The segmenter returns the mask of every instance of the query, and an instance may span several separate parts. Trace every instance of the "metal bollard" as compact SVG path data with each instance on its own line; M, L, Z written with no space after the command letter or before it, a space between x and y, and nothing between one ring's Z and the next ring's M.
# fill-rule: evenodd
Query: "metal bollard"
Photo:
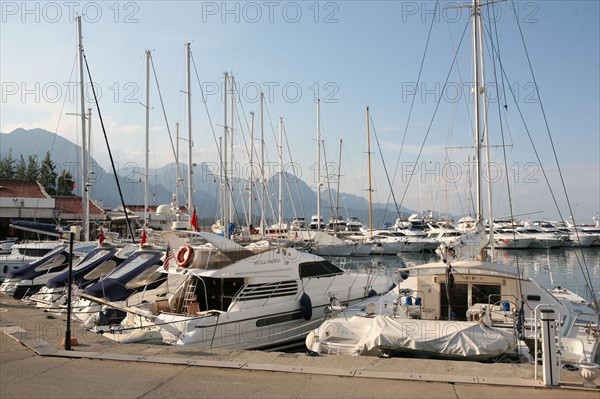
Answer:
M545 386L558 386L560 369L558 362L556 343L556 332L555 311L551 309L541 309L542 335L543 368L543 379Z

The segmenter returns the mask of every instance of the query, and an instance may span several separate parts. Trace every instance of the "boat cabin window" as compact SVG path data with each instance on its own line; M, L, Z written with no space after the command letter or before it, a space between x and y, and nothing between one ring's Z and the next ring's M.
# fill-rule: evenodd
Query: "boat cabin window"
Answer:
M471 290L472 288L472 304L479 303L491 303L492 305L500 301L501 301L501 289L500 285L491 285L473 284Z
M467 320L467 311L469 307L469 290L471 295L471 304L480 303L489 303L494 304L501 300L501 288L499 284L464 284L456 283L449 287L449 296L446 292L446 283L440 283L440 296L441 310L440 319L445 320L449 319L456 320ZM448 295L450 298L450 304L448 304ZM449 307L451 310L449 313Z
M300 278L316 277L336 275L339 274L343 274L344 272L336 266L330 262L326 260L315 262L304 262L299 265L299 272Z
M541 301L541 297L538 295L527 295L527 300L530 301Z
M468 284L462 284L456 283L449 287L448 286L449 293L446 292L446 284L441 282L440 286L441 306L440 311L441 309L440 319L445 320L467 320L466 314L468 307ZM450 299L450 305L448 302L448 296Z

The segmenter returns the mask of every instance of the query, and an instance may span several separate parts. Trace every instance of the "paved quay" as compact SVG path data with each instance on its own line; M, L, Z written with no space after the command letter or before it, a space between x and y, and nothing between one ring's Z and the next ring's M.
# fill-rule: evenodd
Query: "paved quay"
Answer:
M557 397L566 398L600 398L600 389L584 388L578 372L562 370L559 387L545 388L541 376L534 380L534 365L499 364L407 358L389 358L334 356L309 357L302 353L288 353L215 349L209 350L145 344L119 344L73 324L72 335L80 343L67 352L60 345L65 333L66 323L64 314L52 314L12 298L0 297L0 398L205 398L414 398L495 398L516 397L539 398Z

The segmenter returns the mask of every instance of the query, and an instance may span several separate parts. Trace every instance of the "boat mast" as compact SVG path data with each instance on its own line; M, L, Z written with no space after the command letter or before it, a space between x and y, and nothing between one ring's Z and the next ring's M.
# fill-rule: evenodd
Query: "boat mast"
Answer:
M252 222L253 188L254 181L253 172L253 163L254 141L254 114L253 110L250 114L251 125L250 132L250 169L248 197L248 227Z
M492 192L490 170L489 135L487 112L485 81L484 57L483 46L483 31L481 21L481 5L479 0L473 0L472 13L473 47L474 93L474 117L476 156L476 185L477 209L476 226L483 225L482 173L483 175L482 164L481 131L483 122L483 133L485 134L486 148L486 156L487 160L486 167L488 197L489 217L490 224L489 233L489 242L492 243L492 258L494 257L493 244L493 231ZM481 252L480 257L484 257Z
M261 142L261 206L261 237L264 238L265 234L265 223L266 225L265 216L265 198L266 194L265 191L265 184L264 161L265 154L264 137L264 114L263 109L264 97L264 93L261 92L260 99L260 104Z
M284 118L280 117L279 124L279 168L280 172L278 186L279 191L278 200L279 204L278 209L278 229L282 229L283 223L282 225L283 213L283 149L283 119Z
M220 218L221 228L224 236L225 236L224 232L223 223L225 223L225 214L224 203L225 199L224 194L224 180L223 176L222 157L221 162L219 170L219 185L218 192L219 190L220 213ZM221 157L223 153L223 138L221 135L219 138L219 145L218 150Z
M493 242L494 233L493 224L494 219L492 198L492 189L490 165L491 164L489 135L488 122L488 110L486 85L485 74L484 49L483 42L483 31L481 19L481 11L479 8L478 13L479 44L479 48L481 67L481 90L483 113L483 129L485 137L486 167L485 165L487 180L488 202L489 233L489 239L491 251L491 260L494 261L495 252ZM478 2L480 0L473 0Z
M341 174L341 168L342 148L343 140L340 138L339 156L338 161L338 167L337 165L338 171L337 181L336 198L336 208L335 206L336 212L336 218L339 218L339 201Z
M82 142L81 147L82 151L81 168L81 177L82 207L83 241L89 241L89 201L87 181L88 173L88 160L86 138L86 119L84 89L83 58L82 29L81 24L81 16L76 16L77 26L77 44L79 71L80 104L81 112L81 128Z
M187 102L188 124L188 182L187 209L190 219L193 206L193 191L192 176L193 172L192 157L192 149L193 145L192 138L192 128L191 105L191 74L190 63L191 53L190 44L188 41L185 45L186 49L186 71L187 93Z
M367 140L368 172L368 188L367 190L369 194L369 222L370 236L372 237L373 230L372 217L372 195L371 172L371 163L370 140L370 133L369 112L369 108L367 105L366 110L366 126Z
M230 137L230 161L229 163L232 170L230 174L231 178L227 182L228 209L229 209L227 230L229 235L229 224L234 222L234 208L233 199L234 169L234 130L235 92L235 86L234 77L233 75L230 77L231 81L230 89L231 91L231 110L230 112L231 116Z
M320 231L321 227L321 197L320 193L321 189L321 172L320 163L321 145L320 122L320 99L317 99L317 231Z
M91 158L92 160L91 151L91 138L92 116L92 108L88 108L87 112L88 130L87 129L88 138L87 142L88 146L87 152L88 164L88 174L86 177L86 193L87 191L86 201L84 207L87 211L89 216L90 203L91 199L91 189L92 185L91 180Z
M179 205L178 200L180 187L182 179L181 178L179 166L179 122L176 122L176 160L175 158L176 168L177 178L174 199L174 200L175 205L177 213L179 210Z
M224 107L224 123L223 146L222 150L223 152L223 163L222 165L224 178L222 184L222 195L221 193L223 212L223 236L227 238L227 228L229 220L228 199L228 176L227 172L228 166L227 156L228 141L227 139L228 133L227 102L227 93L228 73L224 71L224 101L223 99Z
M479 46L480 35L479 26L479 20L480 10L478 0L473 0L472 22L473 34L473 63L474 85L473 91L474 99L474 135L476 154L475 153L476 181L476 224L482 223L483 218L482 213L481 172L481 139L480 112L481 114L480 94L482 90L480 86L480 69Z
M144 230L148 225L148 184L149 162L149 119L150 107L149 103L150 95L150 59L151 55L150 50L146 50L146 99L145 130L145 173L144 180L145 178L144 187Z

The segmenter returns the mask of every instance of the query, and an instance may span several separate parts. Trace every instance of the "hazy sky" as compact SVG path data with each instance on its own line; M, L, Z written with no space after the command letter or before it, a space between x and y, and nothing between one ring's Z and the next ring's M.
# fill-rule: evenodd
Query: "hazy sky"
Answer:
M143 168L145 106L145 51L150 48L171 132L179 121L181 134L187 136L185 65L184 42L192 42L192 116L193 162L218 162L216 143L223 134L222 80L225 70L234 75L239 93L234 124L234 153L240 175L248 161L244 143L249 141L250 111L255 113L255 137L259 137L259 91L265 92L264 129L268 163L277 164L278 117L283 117L289 148L284 146L284 162L297 164L302 178L315 187L317 98L321 97L321 132L329 173L336 178L342 138L340 191L366 196L367 183L367 149L365 107L371 107L371 142L374 201L387 203L390 191L381 155L393 183L396 200L409 208L463 214L471 211L470 192L472 148L472 68L470 14L469 1L436 2L352 1L165 2L157 1L103 2L37 2L3 1L0 38L2 95L0 129L4 134L18 128L43 127L80 144L80 120L66 113L78 113L75 15L83 14L83 44L94 81L101 94L100 107L117 163L137 162ZM600 210L600 42L599 1L506 1L483 11L489 104L490 154L493 165L493 205L496 216L508 216L507 179L516 214L545 210L530 217L569 217L565 189L577 219L587 222ZM174 160L156 84L151 76L150 167L158 167ZM109 164L94 104L93 155L106 169ZM560 185L551 137L567 188ZM419 171L409 178L415 162ZM508 180L504 166L504 152L508 166ZM91 90L86 90L88 102L92 100ZM552 192L544 182L549 178Z

